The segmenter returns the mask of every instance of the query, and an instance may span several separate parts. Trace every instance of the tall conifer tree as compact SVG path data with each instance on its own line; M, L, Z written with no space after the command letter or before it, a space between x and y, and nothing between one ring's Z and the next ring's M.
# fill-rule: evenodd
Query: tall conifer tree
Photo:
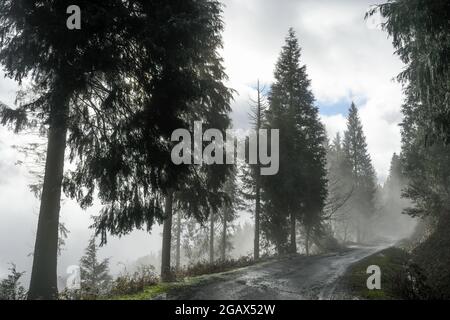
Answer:
M352 101L347 120L347 130L345 131L343 145L346 158L351 168L352 182L354 189L354 194L352 198L354 224L356 231L356 238L357 242L363 241L366 236L367 230L366 226L369 219L375 211L374 204L374 200L376 189L376 180L375 171L372 164L370 156L367 149L367 144L362 125L356 106Z
M314 97L310 88L310 82L306 73L306 66L300 64L301 50L294 31L290 29L284 46L275 68L275 81L272 86L269 96L269 107L267 113L267 128L280 130L280 169L277 175L264 177L263 182L266 209L265 228L266 235L274 241L277 248L282 251L286 250L293 253L297 251L296 238L296 221L310 222L314 220L312 217L321 213L326 195L326 170L325 133L324 128L319 119L318 110L314 105ZM287 239L285 230L289 230L289 245ZM288 228L281 225L288 223Z

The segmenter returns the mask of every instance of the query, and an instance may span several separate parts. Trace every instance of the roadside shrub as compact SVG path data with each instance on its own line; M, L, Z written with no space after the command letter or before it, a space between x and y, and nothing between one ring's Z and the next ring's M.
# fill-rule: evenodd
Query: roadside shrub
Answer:
M74 289L65 288L64 290L60 291L58 296L58 300L81 300L82 298L82 296L80 290Z
M9 269L10 273L7 278L0 281L0 300L25 300L27 296L27 293L24 287L20 283L20 279L26 272L18 272L16 269L16 265L12 263Z
M176 278L179 279L181 278L198 276L208 274L218 273L228 271L233 269L245 267L254 264L254 259L250 256L245 256L238 259L222 260L215 261L214 263L205 262L201 262L194 264L188 266L176 272Z
M410 261L405 265L404 264L402 272L398 272L393 276L391 280L391 284L393 291L396 295L402 299L409 300L426 300L432 298L433 295L432 290L427 283L427 278L422 268Z
M128 295L138 293L143 291L145 287L146 287L158 284L159 278L155 272L155 268L152 266L140 266L138 270L131 274L127 273L126 271L112 282L111 288L108 296Z
M443 215L440 219L433 233L415 249L413 251L413 261L421 271L423 275L426 287L429 288L430 294L428 298L433 299L450 299L450 215Z

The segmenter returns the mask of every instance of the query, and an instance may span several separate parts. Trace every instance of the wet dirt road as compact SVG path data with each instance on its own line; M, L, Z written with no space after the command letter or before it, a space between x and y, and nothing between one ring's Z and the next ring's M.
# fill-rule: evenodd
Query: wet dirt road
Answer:
M281 299L285 300L326 299L342 299L343 295L337 296L335 292L338 280L345 272L350 265L387 247L388 246L378 246L376 247L354 247L342 253L309 257L301 256L295 256L267 262L242 269L218 275L210 276L199 284L168 294L164 299L209 300L258 300Z

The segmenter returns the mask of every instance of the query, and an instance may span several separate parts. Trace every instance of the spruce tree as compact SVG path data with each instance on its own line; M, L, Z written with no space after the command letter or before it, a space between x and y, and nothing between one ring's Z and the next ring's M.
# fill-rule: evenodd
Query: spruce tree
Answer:
M356 238L357 242L363 241L366 236L366 226L375 209L374 199L376 190L376 182L375 171L372 165L371 159L367 149L367 145L361 121L359 117L358 110L352 102L347 119L347 130L345 131L343 144L345 155L350 166L354 193L352 200L354 224L356 229Z
M234 167L234 168L230 175L227 179L223 186L223 190L225 194L226 198L224 204L219 211L221 225L222 229L221 234L221 241L219 246L220 252L220 260L225 261L227 257L227 253L232 247L229 239L230 235L230 230L233 226L233 222L238 218L237 214L238 210L242 209L243 204L239 190L236 171L238 167Z
M404 209L410 206L410 201L402 196L407 184L407 180L404 174L404 171L401 156L394 153L391 160L389 175L380 192L379 203L381 208L380 213L377 217L377 222L380 234L381 233L388 236L395 236L399 235L403 236L407 236L409 232L413 230L414 219L404 214L402 214Z
M404 190L403 195L411 200L414 205L404 211L414 217L431 217L438 220L442 219L447 219L450 212L450 207L449 203L450 195L449 189L450 171L448 164L450 160L450 146L443 141L436 140L432 143L428 143L429 128L430 124L427 118L422 116L422 105L418 103L414 95L409 94L403 107L404 119L402 123L402 150L401 157L403 170L408 183Z
M404 118L402 124L402 148L401 159L403 171L409 183L402 194L411 200L413 204L404 211L414 217L420 217L423 225L427 224L431 234L415 251L414 262L423 267L429 283L434 286L433 291L439 292L439 298L448 297L450 283L448 275L448 267L450 259L448 254L450 209L450 182L450 107L449 102L450 83L449 79L450 19L450 2L445 0L389 0L388 2L374 8L369 12L368 16L378 11L385 20L382 26L391 36L395 52L406 65L405 69L398 75L398 79L403 85L406 98L402 108Z
M292 253L296 252L296 222L300 221L308 215L314 216L320 214L326 195L326 181L325 176L326 154L324 146L325 140L324 128L319 119L318 110L314 105L314 98L310 88L310 83L306 73L306 67L300 64L301 51L294 30L290 30L276 66L274 75L275 79L269 94L269 107L267 111L267 128L280 130L279 148L280 152L280 169L277 175L264 177L263 185L266 211L265 227L272 230L266 230L266 234L275 241L278 250L288 249ZM288 228L289 240L289 246L285 242L287 238L285 232ZM281 226L287 223L289 228ZM308 218L305 222L314 220Z
M258 163L254 165L244 164L241 171L241 177L243 185L242 194L243 198L255 204L249 208L254 214L254 246L253 255L255 260L258 260L260 256L260 240L262 200L261 191L262 193L261 182L261 166L259 162L259 149L258 150ZM251 120L251 124L254 130L258 133L261 128L264 126L265 120L265 114L267 107L267 103L264 92L264 86L262 88L258 79L256 88L257 94L257 99L251 101L252 105L249 115ZM259 133L257 139L259 148Z
M209 263L212 264L214 263L215 257L214 245L215 235L215 224L216 216L214 211L211 211L209 219Z
M305 238L305 244L306 252L309 256L310 241L313 234L317 240L321 235L323 230L324 210L328 193L326 146L327 139L324 127L319 118L319 113L316 107L307 109L307 122L304 128L306 132L306 142L307 148L305 154L304 162L307 182L305 192L306 192L303 208L303 215L300 220L306 231Z
M405 70L397 76L397 80L403 84L406 98L401 110L404 116L402 124L402 150L401 157L403 170L409 185L404 190L404 196L412 200L413 206L404 210L412 216L427 217L441 221L448 220L450 192L448 193L450 172L448 166L450 155L450 108L448 103L449 83L449 54L450 40L449 23L450 5L448 1L442 0L431 1L417 0L391 0L386 3L373 8L366 16L374 15L378 11L386 20L382 27L391 36L396 53L406 65Z
M80 260L80 275L81 281L80 294L83 299L96 299L101 295L106 293L109 287L112 278L109 274L109 259L98 260L98 247L95 241L95 237L92 237L85 251L85 255Z
M233 92L225 86L226 76L218 50L222 47L221 33L223 29L221 4L214 0L190 1L153 2L138 1L146 15L147 25L143 25L139 35L153 34L158 35L162 29L165 36L146 40L143 44L143 52L152 53L141 56L142 64L137 72L138 76L144 83L136 98L141 107L124 121L125 132L112 132L109 141L115 152L103 155L101 159L86 159L74 174L89 192L74 194L81 201L89 201L94 187L85 177L84 171L100 176L102 195L108 204L95 222L95 228L105 242L108 231L111 235L127 234L136 228L150 231L155 222L164 222L163 276L170 268L170 249L174 196L187 216L193 216L202 223L207 220L211 211L217 211L223 201L223 194L220 189L230 169L223 165L173 164L170 151L177 143L170 140L175 129L185 129L193 133L194 121L202 121L204 130L214 128L224 133L230 126L230 100ZM93 171L101 163L113 168L106 176L101 172Z
M171 252L172 232L173 210L173 191L169 190L166 196L165 201L165 205L163 225L162 245L161 262L161 279L164 281L168 281L172 280L171 265Z
M337 133L333 141L328 147L328 153L327 157L328 167L328 196L324 210L326 218L334 224L335 234L341 238L345 243L347 240L350 222L350 205L354 193L354 189L352 177L352 170L351 165L345 153L340 133Z
M367 17L379 12L385 21L382 25L383 29L391 36L395 52L406 66L404 70L398 76L398 80L403 84L407 94L413 96L414 101L418 104L416 114L425 120L427 128L426 139L429 143L440 140L446 144L450 144L450 107L448 102L450 89L450 57L449 53L450 47L450 3L446 0L388 0L387 3L374 7L367 13Z
M199 261L207 261L209 257L209 229L206 223L202 224L198 223L198 222L194 217L186 219L186 235L183 239L182 247L187 259L189 264L193 264Z
M175 271L180 271L181 267L181 242L183 234L184 228L183 223L184 225L183 218L183 212L180 210L176 210L176 213L175 224L173 224L172 233L174 236L172 240L172 258L174 262L175 260Z
M424 217L429 216L438 217L445 216L450 210L449 205L448 178L450 174L447 168L450 151L450 108L448 103L449 83L449 56L450 40L449 23L450 5L448 1L442 0L429 1L419 0L391 0L386 3L373 8L367 16L373 15L378 11L386 20L382 27L391 36L396 53L406 65L405 70L396 77L404 86L406 98L402 108L404 118L402 124L402 151L401 158L405 175L408 180L408 186L405 190L405 195L413 201L414 206L406 210L410 215Z
M10 273L8 274L6 279L0 279L0 301L5 300L25 300L27 297L26 289L21 285L20 280L26 272L21 272L17 271L15 264L11 264L11 266L9 269Z
M0 116L2 124L11 124L16 132L28 127L38 125L47 136L48 140L45 170L34 253L29 295L29 299L55 299L57 295L57 266L58 234L61 188L64 170L64 159L68 132L73 135L75 127L82 127L85 121L76 122L82 113L77 102L91 100L90 96L94 87L100 90L98 84L103 82L102 88L108 88L125 66L123 62L123 48L128 45L128 29L124 27L124 1L78 1L77 4L84 8L83 15L84 24L81 30L71 31L66 27L67 9L72 3L71 1L36 1L8 0L0 2L0 63L5 69L7 76L21 83L28 76L31 80L35 91L33 96L14 110L4 106L0 108ZM83 115L91 114L91 119L98 119L92 112ZM80 144L73 144L72 150L79 148ZM111 115L116 114L110 109ZM106 13L99 15L99 11Z

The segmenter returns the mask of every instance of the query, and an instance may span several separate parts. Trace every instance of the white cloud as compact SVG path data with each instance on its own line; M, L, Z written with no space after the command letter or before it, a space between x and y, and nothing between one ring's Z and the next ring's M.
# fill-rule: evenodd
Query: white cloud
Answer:
M332 0L321 1L307 0L302 1L286 0L247 1L227 0L225 15L226 26L224 58L231 81L240 88L253 85L258 77L267 83L273 81L273 69L282 46L289 27L295 27L302 49L302 61L307 67L307 71L312 83L312 89L319 104L331 104L344 101L355 101L359 106L370 152L380 181L383 181L387 173L392 153L400 151L400 138L398 124L401 120L401 87L391 80L402 70L402 64L395 55L390 39L379 29L380 17L375 17L365 22L364 17L367 10L373 3L369 1L355 0L344 1ZM321 116L331 136L345 128L344 114L332 116ZM236 115L241 116L244 104L239 99L234 105ZM247 121L243 116L237 123Z
M345 130L347 125L347 121L344 115L340 114L336 114L338 115L327 116L325 115L321 115L321 119L325 126L327 131L327 134L330 140L330 142L333 140L337 133L341 133L342 138L342 134Z
M361 107L360 111L360 115L366 135L369 150L380 181L383 182L387 177L389 170L391 158L394 153L400 154L401 146L401 136L399 123L402 121L402 115L400 109L402 102L402 93L400 85L392 83L388 85L380 85L369 97L366 104Z

